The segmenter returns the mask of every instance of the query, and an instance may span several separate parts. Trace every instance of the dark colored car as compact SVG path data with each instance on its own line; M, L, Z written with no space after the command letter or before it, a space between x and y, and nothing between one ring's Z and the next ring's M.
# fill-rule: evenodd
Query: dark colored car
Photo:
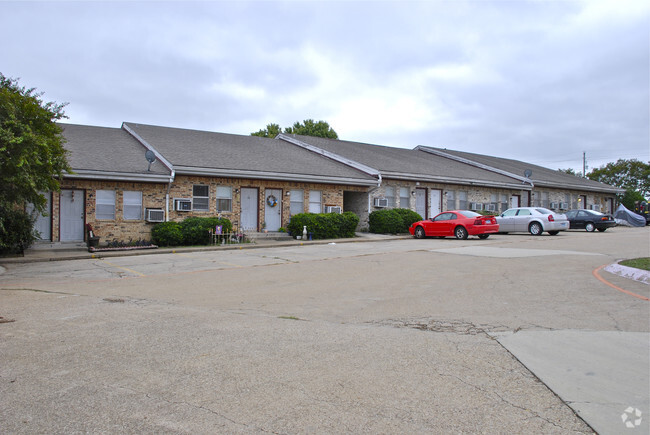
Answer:
M592 210L580 209L578 210L571 210L564 213L569 221L570 225L570 229L584 229L589 232L596 230L603 232L608 228L616 226L616 222L613 216L609 214L605 214Z

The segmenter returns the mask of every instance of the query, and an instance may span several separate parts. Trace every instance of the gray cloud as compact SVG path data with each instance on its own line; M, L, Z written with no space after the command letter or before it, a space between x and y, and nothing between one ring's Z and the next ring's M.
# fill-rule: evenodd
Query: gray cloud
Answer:
M335 2L6 2L0 3L0 38L11 43L0 46L1 72L45 92L45 99L70 102L66 110L71 122L95 125L117 126L126 121L247 134L275 121L284 126L305 118L326 119L344 139L407 147L423 144L510 157L548 166L581 168L582 151L586 151L592 167L621 157L649 160L648 83L650 7L641 1L618 2L606 1L536 2L529 1Z

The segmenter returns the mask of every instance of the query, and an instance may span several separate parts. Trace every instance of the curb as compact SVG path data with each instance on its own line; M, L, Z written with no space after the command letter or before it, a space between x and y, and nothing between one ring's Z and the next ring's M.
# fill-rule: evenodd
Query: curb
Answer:
M603 270L616 275L626 278L641 282L645 284L650 285L650 272L640 269L630 267L618 264L624 260L619 260L619 262L613 263L603 268Z
M411 236L388 236L375 238L359 237L343 239L329 239L310 241L293 240L287 241L272 241L256 242L238 245L196 247L185 248L181 247L177 248L164 248L121 251L110 251L90 253L84 250L80 252L70 250L62 251L58 256L55 250L46 251L51 255L46 255L35 257L12 257L0 259L0 265L5 264L20 264L59 261L97 259L115 257L138 256L143 255L172 254L190 252L217 251L222 251L248 249L256 249L280 247L294 246L334 244L402 240L411 238Z

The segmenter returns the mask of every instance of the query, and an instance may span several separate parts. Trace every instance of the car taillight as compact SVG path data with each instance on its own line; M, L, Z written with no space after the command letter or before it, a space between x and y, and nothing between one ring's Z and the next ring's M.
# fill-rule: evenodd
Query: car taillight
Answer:
M553 222L554 220L554 219L553 215L548 215L548 220L549 222Z
M609 218L605 216L601 218L602 221L606 221L610 219Z
M476 219L474 222L474 225L482 225L483 223L484 222L480 219Z

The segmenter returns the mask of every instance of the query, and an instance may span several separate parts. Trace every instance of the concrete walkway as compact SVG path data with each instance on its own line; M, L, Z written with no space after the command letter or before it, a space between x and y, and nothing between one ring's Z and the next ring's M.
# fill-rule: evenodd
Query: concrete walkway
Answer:
M367 233L357 233L355 238L330 239L322 240L299 240L286 237L278 240L269 234L257 233L250 243L222 245L216 245L185 247L174 247L147 249L141 249L89 252L85 243L77 243L73 242L65 243L38 243L25 251L23 256L9 257L0 257L0 264L7 263L26 263L89 259L173 253L227 250L251 249L286 246L351 243L379 241L409 239L411 235L390 235Z
M555 330L557 331L524 331L495 334L498 341L566 403L600 435L627 433L650 434L650 377L649 332ZM620 366L620 361L625 361L625 366Z

